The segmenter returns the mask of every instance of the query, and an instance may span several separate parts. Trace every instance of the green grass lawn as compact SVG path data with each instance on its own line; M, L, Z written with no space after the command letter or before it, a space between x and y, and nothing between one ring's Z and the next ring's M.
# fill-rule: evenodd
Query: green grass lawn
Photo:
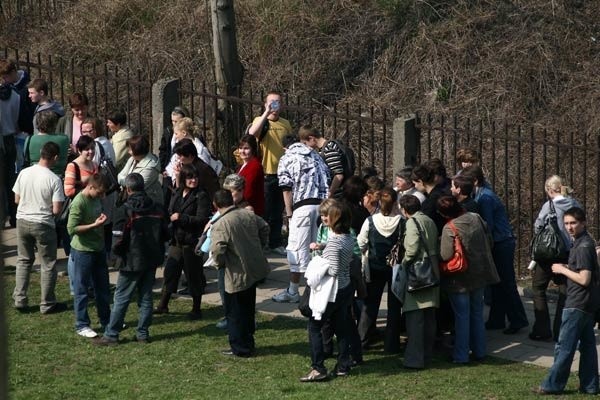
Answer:
M6 268L4 274L7 289L10 365L10 391L13 399L61 399L318 399L518 399L534 397L530 390L544 378L545 369L519 363L492 358L481 364L458 367L447 362L440 356L428 370L415 372L403 370L400 356L385 355L378 348L365 355L366 364L352 370L351 376L320 383L300 383L298 378L309 371L310 362L305 320L259 314L256 336L257 356L249 359L235 359L220 355L220 350L228 348L227 336L214 326L223 313L220 307L205 308L203 321L189 321L184 317L190 306L190 301L174 300L170 304L171 314L156 317L151 328L152 343L145 345L133 342L134 328L122 332L122 343L116 347L98 348L89 341L76 335L73 328L74 318L66 278L59 278L57 292L59 300L69 300L69 311L60 314L43 316L35 309L30 313L20 314L13 309L10 294L14 286L14 268ZM33 273L30 304L35 305L39 298L39 275ZM135 326L137 319L137 306L133 303L126 318L127 325ZM567 389L574 391L578 381L573 375ZM90 315L97 329L96 308L90 307ZM328 367L332 368L335 360L327 360ZM568 398L580 397L573 393Z

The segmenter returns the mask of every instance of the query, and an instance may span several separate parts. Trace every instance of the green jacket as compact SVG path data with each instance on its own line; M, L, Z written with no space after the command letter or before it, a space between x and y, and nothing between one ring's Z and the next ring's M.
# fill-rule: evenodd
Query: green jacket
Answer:
M104 228L102 225L89 230L83 233L75 233L75 226L91 224L98 218L102 211L102 205L99 198L93 198L86 196L81 191L73 200L70 207L69 216L67 226L68 233L71 237L71 247L79 251L92 252L98 252L104 250Z
M423 260L426 256L426 252L419 237L419 232L416 225L418 223L423 234L425 243L434 268L434 272L439 273L438 265L439 261L439 256L438 233L437 228L433 220L420 211L419 211L406 221L406 231L404 240L405 254L402 261L403 265L407 265L418 260ZM403 311L405 312L434 307L439 307L439 287L435 287L418 291L411 293L407 292L403 306Z

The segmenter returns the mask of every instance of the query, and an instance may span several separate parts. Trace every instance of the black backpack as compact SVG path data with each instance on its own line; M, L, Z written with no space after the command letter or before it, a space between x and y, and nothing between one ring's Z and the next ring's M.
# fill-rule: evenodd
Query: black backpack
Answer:
M339 140L330 140L334 143L339 147L341 153L344 172L344 180L348 179L351 176L355 174L356 166L356 160L355 155L352 149L343 142Z
M120 186L118 182L118 174L114 165L111 159L107 157L104 149L101 143L96 142L100 150L99 174L103 175L107 181L109 185L106 191L107 195L112 193L120 189Z

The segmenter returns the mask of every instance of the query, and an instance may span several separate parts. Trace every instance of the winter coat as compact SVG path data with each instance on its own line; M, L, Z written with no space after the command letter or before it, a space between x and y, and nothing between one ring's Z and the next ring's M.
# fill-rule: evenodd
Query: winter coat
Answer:
M124 205L127 217L122 236L113 247L113 252L125 260L120 269L121 271L138 272L157 267L161 264L164 257L164 243L168 238L166 220L161 206L155 204L149 196L143 192L133 192L128 198Z
M468 264L466 272L447 275L442 275L442 286L448 293L465 293L499 282L499 279L492 255L492 249L493 243L491 235L487 228L487 225L479 215L467 211L452 221L455 226L463 246ZM441 238L440 253L441 259L446 261L452 258L454 254L454 233L447 222L443 229Z
M208 194L204 189L197 187L189 192L184 198L183 193L182 187L172 196L169 208L169 215L179 212L179 219L172 222L173 232L171 243L175 245L196 245L198 239L202 234L205 226L209 219L211 212L211 201Z

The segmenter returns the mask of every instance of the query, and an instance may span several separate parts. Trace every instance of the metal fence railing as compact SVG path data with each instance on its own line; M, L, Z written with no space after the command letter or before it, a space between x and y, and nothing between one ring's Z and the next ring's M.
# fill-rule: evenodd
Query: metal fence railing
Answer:
M122 109L127 112L130 127L136 132L152 135L152 82L145 80L140 70L133 71L106 64L101 65L73 59L56 56L48 56L4 48L0 50L0 57L15 60L20 68L25 69L30 73L32 79L40 77L45 79L49 85L50 96L64 105L68 109L68 96L74 92L81 92L86 94L90 101L89 112L94 116L104 119L106 115L116 109Z
M588 229L596 238L600 238L600 216L599 209L600 187L600 134L590 135L577 132L574 127L561 133L510 124L506 122L485 126L480 122L473 122L468 118L437 116L430 114L417 115L417 127L420 131L420 143L419 160L424 161L433 158L440 158L447 167L450 175L458 170L455 156L459 148L473 148L479 152L486 178L504 203L517 238L517 259L519 272L525 272L522 267L528 261L534 220L546 198L544 187L545 180L551 175L560 175L575 191L572 195L581 203L588 215Z

